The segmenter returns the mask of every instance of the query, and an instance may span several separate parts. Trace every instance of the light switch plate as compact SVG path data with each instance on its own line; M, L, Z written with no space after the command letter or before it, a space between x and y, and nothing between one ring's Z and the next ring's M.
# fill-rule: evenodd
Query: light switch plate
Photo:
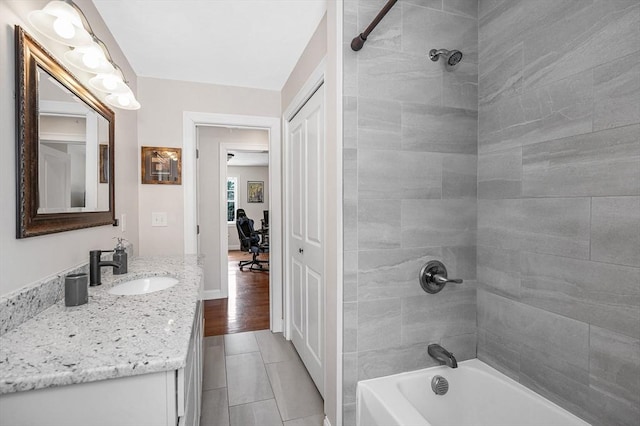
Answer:
M164 227L168 226L167 216L167 212L152 212L152 219L151 217L152 224L151 222L152 227Z

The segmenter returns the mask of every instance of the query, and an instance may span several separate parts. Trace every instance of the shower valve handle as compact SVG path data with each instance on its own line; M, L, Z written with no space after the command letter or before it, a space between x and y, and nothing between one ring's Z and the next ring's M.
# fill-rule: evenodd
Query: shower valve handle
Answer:
M425 292L432 294L437 293L442 290L447 283L454 283L459 284L464 281L461 279L449 279L446 268L442 262L436 260L432 260L425 264L420 271L419 277L420 285Z

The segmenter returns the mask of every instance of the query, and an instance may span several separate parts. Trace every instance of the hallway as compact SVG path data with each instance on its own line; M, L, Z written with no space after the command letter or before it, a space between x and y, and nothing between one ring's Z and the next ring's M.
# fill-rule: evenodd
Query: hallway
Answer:
M323 412L323 401L292 344L284 339L281 333L272 333L268 330L209 337L204 338L204 370L201 419L200 426L322 426L324 417Z

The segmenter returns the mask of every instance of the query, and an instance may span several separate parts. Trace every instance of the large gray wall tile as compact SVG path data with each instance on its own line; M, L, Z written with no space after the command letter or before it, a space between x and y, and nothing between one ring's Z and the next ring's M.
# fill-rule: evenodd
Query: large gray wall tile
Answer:
M442 346L454 354L458 362L466 360L477 358L476 346L477 347L477 333L471 333L457 336L443 337L440 342L441 346Z
M442 103L443 107L450 107L473 111L478 111L478 65L474 63L468 62L464 60L457 64L454 70L448 71L443 74Z
M594 131L604 129L622 126L640 122L640 51L606 64L594 69L594 80L595 106L593 126Z
M358 343L357 347L359 351L394 347L400 343L401 319L402 321L400 299L382 299L370 301L359 301L357 313L358 317Z
M520 288L521 284L520 275L520 255L519 251L513 250L503 250L498 248L479 245L477 248L477 280L484 286L490 287L492 291L508 297L518 299L520 296Z
M480 126L478 149L480 153L510 148L515 148L520 146L553 139L588 133L592 131L593 97L593 73L589 70L562 80L554 82L546 86L524 91L518 95L500 99L495 106L498 112L498 127L488 131L487 127Z
M473 154L477 153L477 112L473 110L429 105L422 103L404 103L402 107L402 149L410 151L416 151Z
M400 50L402 43L402 8L398 5L391 9L377 26L375 31L371 33L366 42L367 48L372 47L383 48L393 50ZM379 12L381 7L375 2L360 1L358 8L358 28L362 28L353 33L352 37L362 31L376 16Z
M496 334L491 333L491 331L478 327L478 336L477 357L484 362L506 375L517 381L519 380L520 368L520 350L521 344L517 341L506 339ZM478 306L479 310L484 307L481 303Z
M640 5L634 0L615 1L573 2L579 4L578 8L559 14L557 9L564 7L563 2L548 2L550 11L555 12L560 19L538 26L525 40L525 55L524 82L525 86L541 86L591 68L598 65L610 62L637 50L640 42ZM559 46L554 50L552 46Z
M535 352L545 355L549 366L561 370L558 366L564 366L568 369L584 372L588 371L589 356L588 351L589 337L588 324L534 307L481 290L478 294L479 307L478 314L478 326L500 336L504 339L521 345L521 358Z
M360 200L358 203L358 249L365 249L388 248L400 248L401 244L401 205L397 201L391 200Z
M640 267L640 197L600 197L592 199L591 226L591 260Z
M343 149L343 177L344 181L343 186L343 197L347 200L357 200L358 196L358 177L357 175L358 171L357 167L358 151L357 149Z
M478 0L443 0L443 10L451 13L469 17L474 18L478 17Z
M424 342L428 343L439 342L443 337L475 333L476 327L476 293L475 288L471 288L466 284L455 285L447 285L442 291L434 295L425 293L422 297L414 297L402 299L402 344L410 344Z
M358 201L355 199L352 200L348 199L343 199L343 234L344 250L357 250L359 242L358 239L358 228L359 224L358 209Z
M477 197L483 199L519 198L521 195L522 173L522 149L518 147L502 151L497 151L489 153L482 153L478 157Z
M521 42L512 46L500 56L496 56L494 60L490 61L483 61L482 73L478 79L478 102L485 104L495 102L501 98L515 95L521 91L522 87L522 77L524 58L524 44Z
M477 19L434 10L426 8L403 4L402 27L403 31L402 48L404 52L419 53L425 51L425 39L436 48L460 49L464 55L463 60L473 63L477 63L478 55L477 48L478 42ZM427 61L424 66L431 69L441 69L442 61L435 62ZM444 0L448 3L452 0ZM456 46L454 47L443 47L445 46Z
M441 91L432 89L441 85L442 77L442 71L436 67L426 68L424 48L414 53L405 53L368 46L358 52L358 95L362 97L409 102L423 103L435 105L440 105L442 98Z
M343 148L348 149L353 149L357 148L358 140L357 141L358 131L358 102L357 97L351 96L343 96Z
M438 247L432 248L421 248L382 250L360 251L359 255L358 290L358 300L363 301L377 299L386 299L404 297L414 294L419 291L418 274L422 266L430 260L442 258L442 249Z
M358 122L358 148L375 149L399 149L401 146L401 116L402 110L400 102L389 101L362 97L358 99L358 108L357 112Z
M577 413L581 413L589 402L588 369L577 367L568 362L556 359L551 364L547 355L539 352L526 350L521 356L520 373L520 382L548 399ZM584 340L588 340L588 335Z
M640 341L592 325L590 332L590 376L591 398L590 410L596 416L609 420L610 424L635 425L640 417Z
M343 267L343 302L354 302L358 300L358 252L354 250L344 252Z
M358 333L358 302L352 302L348 303L343 303L343 352L356 352L358 349L357 343Z
M569 257L587 259L589 255L590 233L590 198L555 198L553 199L522 199L520 230L522 239L520 249L528 251L560 255Z
M343 356L343 402L347 404L356 402L356 389L358 380L357 375L358 371L357 364L357 353L345 353Z
M477 275L478 279L478 357L594 425L637 425L640 406L627 398L631 390L617 384L622 377L599 377L600 383L608 383L612 388L594 387L593 361L613 375L624 365L635 381L636 364L617 358L635 345L640 333L640 235L638 196L640 192L640 70L640 4L635 0L585 0L540 1L479 0L478 219ZM615 340L605 344L604 336ZM601 336L593 334L602 326ZM594 343L600 353L595 356Z
M401 190L400 185L403 181L405 167L402 162L402 153L395 150L378 150L360 149L358 152L358 196L360 200L365 199L381 199L388 200L401 198Z
M442 199L459 198L470 198L475 199L477 195L477 156L473 155L449 154L443 156L442 165Z
M397 346L390 348L358 352L358 380L363 380L390 375L432 366L439 365L439 362L428 355L427 347L428 343L417 343L419 344Z
M507 199L503 200L478 200L477 212L478 210L477 227L478 237L476 242L480 245L512 250L519 249L521 242L518 236L518 230L521 222L520 213L522 210L522 201L518 199Z
M402 247L459 246L466 246L475 245L476 213L476 200L464 199L459 200L402 200L402 218L401 222L402 234Z
M596 325L636 338L640 338L640 277L640 269L603 263L530 253L523 253L521 274L522 284L522 293L521 300L531 305L588 323Z
M597 196L628 195L640 195L640 169L638 165L640 161L640 125L634 125L535 144L523 147L523 196Z

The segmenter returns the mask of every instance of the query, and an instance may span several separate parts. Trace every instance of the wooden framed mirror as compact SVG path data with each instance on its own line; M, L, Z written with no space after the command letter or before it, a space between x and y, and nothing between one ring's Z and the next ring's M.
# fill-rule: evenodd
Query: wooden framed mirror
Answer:
M114 141L115 113L82 85L76 77L72 74L20 27L15 27L16 48L16 144L17 239L96 226L115 224L114 189Z

